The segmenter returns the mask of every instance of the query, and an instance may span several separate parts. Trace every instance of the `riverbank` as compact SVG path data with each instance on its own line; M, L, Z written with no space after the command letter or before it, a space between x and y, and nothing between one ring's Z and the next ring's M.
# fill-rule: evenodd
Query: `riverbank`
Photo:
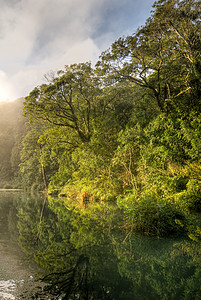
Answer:
M18 188L20 189L15 188L11 189L13 188L5 189L7 188L0 188L0 192L11 191L20 191L24 190L22 189Z

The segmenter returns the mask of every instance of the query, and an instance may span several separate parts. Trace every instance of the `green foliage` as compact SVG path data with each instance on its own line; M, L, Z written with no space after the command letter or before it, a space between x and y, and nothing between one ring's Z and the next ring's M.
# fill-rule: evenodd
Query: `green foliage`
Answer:
M91 134L91 130L92 116L96 113L95 109L98 95L100 94L99 83L98 78L94 76L94 72L89 63L77 64L66 66L65 71L58 71L54 78L48 79L50 84L44 84L32 91L29 96L25 98L24 109L25 115L29 114L32 121L36 118L47 121L52 124L69 128L76 133L82 142L89 141Z
M184 210L199 212L201 212L201 196L200 185L200 181L199 181L195 179L190 179L186 185L186 189L182 192L176 195L175 200L178 205L182 206Z
M180 210L175 207L165 199L161 198L160 194L153 190L147 191L140 194L130 193L122 198L118 199L118 205L124 209L127 217L132 226L135 230L140 232L146 235L155 236L161 237L177 233L180 231L180 226L178 226L178 222L182 222L186 219L184 213Z
M199 109L200 103L200 70L200 55L200 5L199 1L180 1L174 0L172 1L159 1L155 3L151 17L147 21L145 25L138 30L136 34L118 40L113 44L111 48L103 53L100 60L97 65L102 72L115 80L127 80L136 84L149 90L155 102L161 111L172 111L176 107L182 112L191 110L193 108Z
M117 40L102 56L94 69L89 62L65 66L65 71L59 71L51 77L47 77L48 83L35 88L24 101L24 112L31 124L23 141L20 167L24 185L43 185L50 194L59 194L78 202L122 199L123 207L135 229L150 235L163 236L177 231L179 226L187 232L192 213L199 213L201 208L200 183L201 118L200 113L201 68L200 51L201 40L200 33L200 1L160 0L154 3L151 15L144 25L134 34ZM13 150L13 162L17 156Z
M34 183L42 184L42 180L41 167L39 160L40 156L40 150L37 142L40 135L40 132L42 132L42 129L39 124L37 125L39 126L30 128L23 140L23 148L21 152L21 162L20 166L21 172L23 175L23 183L22 181L23 186L30 186Z

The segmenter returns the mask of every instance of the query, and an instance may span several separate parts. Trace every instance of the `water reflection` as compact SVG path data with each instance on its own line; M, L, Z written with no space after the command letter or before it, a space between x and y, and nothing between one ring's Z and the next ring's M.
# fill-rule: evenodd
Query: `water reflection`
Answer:
M2 299L15 300L15 296L13 295L11 295L15 292L16 286L15 282L12 280L7 280L9 281L2 280L4 281L0 281L0 299Z
M18 220L17 215L17 210L16 208L17 204L21 199L21 195L18 193L5 192L1 192L0 195L0 299L10 299L8 300L16 299L14 300L21 299L20 295L18 298L18 292L26 288L25 282L29 280L31 274L34 274L34 269L30 263L26 263L24 259L24 255L17 243L18 237L17 224ZM30 289L30 285L28 282L28 284Z
M42 220L40 216L40 210L41 204L33 204L31 199L23 203L18 208L18 226L20 235L19 240L21 246L37 263L41 269L41 278L49 284L44 288L46 293L51 293L51 299L103 299L133 299L201 299L201 253L200 244L186 239L156 239L144 237L127 231L120 210L114 205L103 203L91 203L85 205L64 200L49 198L49 202L44 212Z
M4 300L7 292L14 296L16 300L25 299L97 299L131 300L172 299L201 299L201 251L200 244L186 238L158 239L149 238L134 234L126 225L122 217L122 213L117 206L106 203L77 203L65 200L49 198L41 215L44 202L43 198L35 198L25 195L15 200L12 205L4 202L4 206L9 205L7 223L12 240L17 240L29 260L29 265L34 262L37 266L37 278L41 278L40 282L29 277L26 281L8 281L12 278L3 273L1 279L8 284L8 289L2 290L0 281L0 294L4 292ZM14 294L11 289L19 291ZM4 235L5 242L8 235ZM0 247L3 247L1 242ZM23 267L25 268L25 261Z

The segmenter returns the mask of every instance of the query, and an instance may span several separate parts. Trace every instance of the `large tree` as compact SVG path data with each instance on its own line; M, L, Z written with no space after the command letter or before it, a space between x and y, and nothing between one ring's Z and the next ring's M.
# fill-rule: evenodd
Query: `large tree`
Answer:
M96 114L96 108L97 98L101 93L99 80L95 75L90 63L83 63L81 64L76 64L65 67L65 71L58 71L56 75L51 78L48 75L48 84L43 84L40 86L35 88L25 99L25 114L29 114L32 119L39 119L47 121L54 125L67 127L77 134L82 142L89 141L91 136L91 129L93 116Z
M200 6L201 2L196 0L160 0L154 4L154 10L144 26L134 34L118 40L114 43L111 48L103 53L97 67L105 74L117 81L126 80L133 82L149 90L161 111L170 111L173 106L184 110L187 106L191 109L200 106L201 65L200 49L201 45Z

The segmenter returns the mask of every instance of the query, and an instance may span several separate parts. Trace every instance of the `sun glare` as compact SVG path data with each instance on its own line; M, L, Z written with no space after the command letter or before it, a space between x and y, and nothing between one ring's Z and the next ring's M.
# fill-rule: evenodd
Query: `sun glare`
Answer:
M9 100L8 93L9 95L8 91L1 86L0 87L0 102L6 101L10 101Z

